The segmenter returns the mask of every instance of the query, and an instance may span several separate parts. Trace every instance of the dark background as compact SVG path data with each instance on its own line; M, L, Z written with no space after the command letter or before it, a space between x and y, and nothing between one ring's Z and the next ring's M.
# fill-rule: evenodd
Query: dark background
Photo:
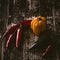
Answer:
M5 42L5 38L3 41L1 39L4 32L11 23L17 23L24 20L32 19L32 17L42 15L40 16L45 16L47 19L47 23L48 29L54 32L55 36L54 41L55 39L59 42L57 44L59 44L57 46L59 47L55 48L56 49L54 50L59 50L60 41L59 41L60 39L60 0L0 0L0 56L1 60L37 60L41 60L39 59L40 57L35 58L35 56L30 58L30 59L27 57L28 54L30 57L31 53L30 56L28 52L25 56L24 54L26 53L23 53L22 55L21 51L23 50L25 52L27 52L25 50L27 49L24 50L24 46L20 52L20 47L18 51L16 48L11 49L13 50L8 49L6 52L5 45L3 44L5 44L4 40ZM46 57L46 60L50 60L49 59L51 60L60 60L60 52L58 51L58 53L56 53L56 56L54 56L54 59L52 55L52 58L53 59L50 59L51 57L49 58ZM57 51L54 52L54 53L51 54L54 55L55 52ZM21 44L23 45L22 42ZM5 50L5 54L4 52ZM26 55L26 59L25 58ZM29 29L28 30L29 32Z

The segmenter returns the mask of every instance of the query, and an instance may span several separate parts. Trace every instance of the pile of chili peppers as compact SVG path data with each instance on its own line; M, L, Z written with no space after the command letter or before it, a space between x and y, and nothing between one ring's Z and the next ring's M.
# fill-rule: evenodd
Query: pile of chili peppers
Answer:
M7 36L9 35L8 39L6 43L6 48L9 47L10 42L14 37L15 33L16 33L16 47L17 49L19 47L20 39L21 41L22 31L22 27L24 27L28 25L30 25L31 20L25 20L21 22L14 25L7 29L3 35L2 39ZM16 31L17 31L17 33L15 32Z
M6 48L8 48L11 41L14 37L15 33L15 31L17 31L16 36L16 48L20 47L19 46L20 41L22 36L22 28L26 26L30 25L31 21L32 20L25 20L21 22L14 25L7 29L3 35L2 39L7 36L9 35L8 39L6 43ZM41 58L44 57L51 47L53 45L52 44L48 45L48 46L43 53L42 52Z

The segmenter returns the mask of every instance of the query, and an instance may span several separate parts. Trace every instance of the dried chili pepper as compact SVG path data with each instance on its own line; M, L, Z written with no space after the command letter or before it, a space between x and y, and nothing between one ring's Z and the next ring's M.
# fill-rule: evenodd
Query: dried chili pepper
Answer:
M20 41L22 34L22 29L19 28L17 31L16 42L16 47L18 48Z
M14 35L12 34L11 33L6 43L6 49L9 45L11 40L13 39Z
M11 26L11 28L7 29L3 35L2 39L9 34L15 30L21 25L19 24L15 24L17 25Z

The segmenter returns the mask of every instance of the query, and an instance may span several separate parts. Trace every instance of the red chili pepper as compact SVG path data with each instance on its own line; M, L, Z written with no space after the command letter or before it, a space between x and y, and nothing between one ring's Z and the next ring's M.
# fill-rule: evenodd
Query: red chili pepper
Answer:
M24 21L19 23L13 26L7 30L5 32L3 35L2 39L7 35L14 31L15 30L19 27L20 27L20 23L21 23L22 26L25 26L30 24L31 20L24 20Z
M20 29L17 30L16 42L16 47L18 48L20 41L22 34L22 30Z
M13 26L7 30L4 32L6 33L4 33L2 38L3 38L7 35L11 33L11 32L15 30L19 27L20 27L20 23L17 24ZM22 26L25 26L30 24L31 20L23 20L25 21L21 22Z
M12 28L7 29L3 35L2 39L9 34L15 30L19 27L20 27L20 24L16 24L16 25L10 27Z
M15 35L11 34L8 39L6 44L6 48L9 46L10 42L14 36Z
M30 24L32 20L23 20L25 21L21 22L22 26L30 25Z
M48 46L43 53L42 52L41 58L44 57L51 48L52 46L52 44L48 45Z

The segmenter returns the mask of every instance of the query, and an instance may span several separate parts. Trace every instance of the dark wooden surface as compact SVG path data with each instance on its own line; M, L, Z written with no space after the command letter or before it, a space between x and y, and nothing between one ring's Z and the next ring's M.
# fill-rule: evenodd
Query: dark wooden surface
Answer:
M3 60L58 60L59 59L60 60L60 51L59 50L60 50L60 46L59 45L60 45L60 43L59 44L57 44L58 42L57 43L55 42L55 44L53 48L42 59L40 59L42 53L41 52L46 49L44 47L47 47L48 45L46 46L45 45L43 41L40 43L40 41L38 41L37 47L36 46L34 48L30 49L37 40L41 40L41 39L44 40L46 38L44 37L45 35L43 35L43 37L44 39L41 38L39 38L40 36L35 36L34 33L31 31L31 29L26 27L26 28L23 29L23 35L22 36L21 42L18 49L15 47L15 39L14 39L14 42L11 42L12 44L11 44L11 47L9 48L8 49L4 48L3 54L4 54ZM59 38L56 36L56 38L52 38L53 41L53 39L56 40L56 38ZM52 37L55 37L51 35ZM41 50L43 48L43 50ZM40 45L42 45L40 46ZM47 38L48 38L48 37ZM58 40L58 39L57 39Z
M59 0L52 0L54 1L50 0L52 1L46 0L47 1L41 0L30 0L32 1L26 0L27 1L23 0L5 0L7 1L3 0L0 0L0 37L1 35L0 40L0 50L1 60L40 60L40 52L41 54L40 49L39 43L35 49L33 49L33 52L29 51L30 47L34 45L32 44L37 41L35 40L38 39L38 36L35 36L29 28L27 28L29 29L25 28L23 34L19 48L20 49L16 49L15 46L15 40L14 38L14 42L11 43L12 45L13 46L7 49L5 47L5 40L6 40L5 38L2 42L1 38L3 34L7 28L11 23L17 23L23 20L25 20L31 18L35 16L40 16L38 15L46 16L47 19L48 29L53 30L55 33L54 39L52 40L56 40L57 43L56 43L54 48L52 49L50 53L45 56L42 60L60 60L60 7ZM39 48L39 51L36 49ZM43 46L44 46L43 42L42 45ZM39 40L41 40L40 37ZM51 17L53 18L50 18Z

